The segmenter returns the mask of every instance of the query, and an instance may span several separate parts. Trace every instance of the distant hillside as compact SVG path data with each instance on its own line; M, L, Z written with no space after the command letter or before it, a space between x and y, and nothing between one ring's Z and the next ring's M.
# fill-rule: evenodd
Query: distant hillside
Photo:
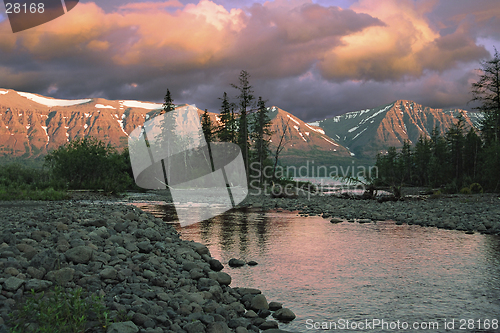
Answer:
M372 109L351 112L309 124L318 126L324 130L326 135L334 139L347 148L358 157L373 158L378 153L386 152L389 146L402 147L404 140L409 140L414 145L421 135L428 136L436 126L441 133L445 133L456 120L459 113L464 116L467 129L473 126L477 129L482 118L482 114L458 109L438 109L426 107L409 100L399 100L392 103Z
M156 115L162 107L163 104L128 100L108 100L99 98L75 100L61 100L8 89L0 89L0 156L20 156L30 158L44 155L74 138L92 136L116 147L123 148L127 146L128 136L135 127L140 126L148 119ZM316 156L341 157L349 157L350 153L336 141L326 136L321 128L309 125L287 112L276 107L269 107L269 113L272 123L271 150L275 151L282 134L285 130L283 141L284 148L280 155L283 160L298 161ZM209 113L213 124L219 125L218 114ZM198 109L200 117L204 110Z
M372 162L377 153L386 151L389 146L401 147L404 140L417 141L420 135L428 135L436 125L443 134L456 120L456 116L462 112L468 125L477 127L482 118L480 113L470 112L462 110L447 110L424 107L411 101L399 100L390 104L375 108L347 113L339 116L308 124L289 113L275 106L269 107L269 115L272 120L271 150L274 154L284 131L283 144L284 148L280 154L280 161L289 165L299 165L313 162L317 165L352 164L354 154L357 161ZM0 89L0 156L32 158L41 157L74 138L92 136L121 149L127 146L129 133L138 126L142 126L146 120L158 114L163 104L130 100L109 100L98 98L74 100L63 100L7 89ZM218 114L209 112L213 124L219 125ZM198 113L201 117L203 110L198 109Z

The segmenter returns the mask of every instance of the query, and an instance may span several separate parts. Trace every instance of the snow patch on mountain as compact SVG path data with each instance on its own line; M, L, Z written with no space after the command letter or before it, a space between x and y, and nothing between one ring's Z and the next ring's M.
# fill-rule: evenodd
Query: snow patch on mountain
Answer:
M41 126L45 133L47 138L47 142L51 141L50 140L50 138L47 131L47 126Z
M376 112L372 115L366 118L364 118L361 122L360 120L360 124L362 124L371 119L375 117L380 114L385 112L393 106L395 104L391 104L389 105L388 105L382 109Z
M324 140L331 144L335 146L339 146L339 145L328 139L324 137L322 137Z
M114 109L115 109L114 107L110 105L96 104L95 107L98 108Z
M325 135L325 133L323 129L319 128L314 128L308 125L317 126L319 126L319 123L317 122L313 122L315 123L308 123L310 124L305 123L306 126L310 129L321 134ZM313 125L316 123L318 123L318 125Z
M369 128L366 128L364 129L360 132L354 136L352 140L354 140L361 134Z
M292 117L291 116L287 114L287 117L298 125L300 125L300 123Z
M17 92L20 96L24 97L37 103L40 104L51 107L58 106L70 106L87 103L91 101L91 99L69 100L55 99L38 96L34 94L21 92Z
M119 119L117 120L119 124L121 129L126 136L128 137L128 133L124 130L123 119Z
M142 102L130 100L123 100L125 101L120 101L120 104L126 107L140 108L144 109L153 110L161 109L163 106L163 104L155 103Z
M8 91L4 90L0 90L0 95L3 95L8 93Z

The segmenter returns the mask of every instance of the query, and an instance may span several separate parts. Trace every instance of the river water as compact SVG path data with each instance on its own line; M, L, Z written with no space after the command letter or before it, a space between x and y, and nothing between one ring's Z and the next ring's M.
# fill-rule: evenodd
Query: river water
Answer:
M500 237L483 235L409 225L397 225L391 221L364 224L344 222L336 225L320 217L302 217L290 212L262 212L248 209L230 211L221 216L186 227L175 226L183 239L205 243L213 256L225 264L224 271L232 275L232 287L260 288L269 301L279 301L298 316L291 323L280 323L281 329L297 332L323 332L322 328L331 331L358 331L397 332L407 330L418 332L499 332L500 308ZM136 204L175 225L175 212L171 206ZM226 264L231 257L257 261L257 266L231 268ZM185 208L196 214L196 208Z

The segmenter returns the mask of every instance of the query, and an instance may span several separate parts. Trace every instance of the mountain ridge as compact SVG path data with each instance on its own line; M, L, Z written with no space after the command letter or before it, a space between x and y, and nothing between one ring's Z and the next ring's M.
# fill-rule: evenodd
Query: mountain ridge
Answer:
M310 123L318 126L324 130L326 135L332 137L351 151L357 156L373 158L379 153L385 153L390 146L401 148L405 139L415 144L421 135L429 137L436 126L441 134L445 133L452 124L456 123L458 114L462 114L465 121L465 126L467 130L472 127L478 129L482 117L481 113L468 111L460 109L443 109L427 107L409 100L397 100L391 103L374 108L350 112L337 116Z
M376 108L350 112L318 121L307 123L277 106L268 107L272 123L271 150L274 155L283 135L280 159L293 163L316 158L331 163L337 159L349 159L353 156L372 159L378 152L384 152L390 145L399 147L405 139L415 142L421 134L428 135L434 126L438 126L444 132L454 121L456 114L461 113L465 115L467 126L477 126L480 117L474 113L456 109L434 109L406 100L399 100ZM68 100L57 99L35 94L0 88L0 156L20 156L29 158L42 156L64 144L73 138L92 136L121 149L127 146L128 136L137 126L142 126L145 121L158 114L163 105L158 103L130 100L110 100L99 98ZM208 112L213 124L219 124L219 114ZM200 118L204 111L197 109Z

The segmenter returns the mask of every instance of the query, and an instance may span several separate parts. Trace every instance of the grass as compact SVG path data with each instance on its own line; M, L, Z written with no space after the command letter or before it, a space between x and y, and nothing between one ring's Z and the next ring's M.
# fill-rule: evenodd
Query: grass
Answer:
M69 197L66 191L56 190L51 187L43 189L37 189L18 187L20 188L10 186L8 187L0 187L0 201L21 200L42 200L46 201L63 200L68 199Z
M77 333L89 331L89 323L95 332L104 332L110 323L109 312L105 306L102 298L94 295L84 296L83 288L78 288L66 293L62 287L56 287L51 291L46 294L43 292L37 295L33 290L23 305L19 305L19 309L10 314L12 327L10 333L38 332L43 333Z

